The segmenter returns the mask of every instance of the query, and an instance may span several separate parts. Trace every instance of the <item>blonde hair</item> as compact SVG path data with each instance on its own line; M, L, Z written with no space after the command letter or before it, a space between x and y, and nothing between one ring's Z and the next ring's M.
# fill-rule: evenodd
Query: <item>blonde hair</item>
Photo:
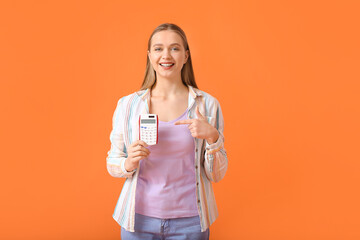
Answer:
M198 88L196 83L192 65L191 56L189 47L186 36L184 32L180 27L175 24L169 23L163 23L154 29L148 41L148 51L150 51L151 43L152 38L155 33L166 30L170 30L175 32L182 38L185 51L188 50L189 55L187 61L184 65L181 71L181 77L182 81L185 86L190 85L196 88ZM146 67L144 79L140 90L144 90L148 88L152 89L156 81L156 73L152 66L148 56L147 57Z

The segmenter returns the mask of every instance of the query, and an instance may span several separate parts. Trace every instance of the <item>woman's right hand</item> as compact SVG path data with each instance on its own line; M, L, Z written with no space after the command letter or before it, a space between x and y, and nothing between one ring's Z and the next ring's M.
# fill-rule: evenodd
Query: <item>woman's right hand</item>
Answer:
M146 158L150 153L150 151L145 147L148 147L148 144L145 142L141 140L136 140L138 141L133 142L128 149L128 157L125 162L125 167L126 171L130 172L137 168L138 168L140 160Z

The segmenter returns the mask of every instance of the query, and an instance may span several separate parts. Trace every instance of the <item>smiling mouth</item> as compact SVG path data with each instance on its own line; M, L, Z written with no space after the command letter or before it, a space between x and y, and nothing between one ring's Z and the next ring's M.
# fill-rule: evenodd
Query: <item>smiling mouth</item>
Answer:
M162 63L158 64L164 67L170 67L174 65L174 63L170 64L160 64Z
M173 65L174 67L174 64L173 64L158 64L163 68L161 69L167 70L171 69Z

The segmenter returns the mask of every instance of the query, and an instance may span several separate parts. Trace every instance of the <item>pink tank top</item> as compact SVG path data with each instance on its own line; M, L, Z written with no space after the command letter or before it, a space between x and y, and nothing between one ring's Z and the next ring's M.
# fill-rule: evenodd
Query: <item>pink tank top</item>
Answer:
M150 150L150 154L147 158L140 160L140 167L136 190L135 203L135 212L143 215L160 218L173 218L197 216L198 212L196 202L196 183L194 161L195 156L194 149L195 147L194 140L188 128L188 124L174 125L175 121L187 119L187 109L180 117L168 122L159 121L158 130L158 144L146 147Z

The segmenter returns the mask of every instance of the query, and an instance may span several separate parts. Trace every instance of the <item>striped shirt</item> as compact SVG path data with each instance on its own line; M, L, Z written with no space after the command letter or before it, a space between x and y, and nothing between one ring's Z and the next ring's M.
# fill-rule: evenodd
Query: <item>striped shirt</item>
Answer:
M119 98L112 120L113 128L110 134L111 147L107 154L106 160L107 164L107 170L111 176L119 178L126 178L112 217L122 227L128 231L134 232L135 218L135 197L138 175L140 166L135 170L131 172L127 172L125 168L125 161L127 157L127 148L135 141L139 140L139 114L149 114L150 88ZM189 111L187 113L189 119L196 118L195 110L198 105L199 111L206 117L208 122L217 129L219 133L219 137L215 143L210 144L204 139L194 138L195 148L195 161L194 165L196 176L196 193L197 207L200 219L202 233L219 217L212 186L212 182L218 182L223 178L227 170L228 162L225 148L224 147L224 122L221 108L217 99L209 94L194 87L188 85L189 90L188 107Z

